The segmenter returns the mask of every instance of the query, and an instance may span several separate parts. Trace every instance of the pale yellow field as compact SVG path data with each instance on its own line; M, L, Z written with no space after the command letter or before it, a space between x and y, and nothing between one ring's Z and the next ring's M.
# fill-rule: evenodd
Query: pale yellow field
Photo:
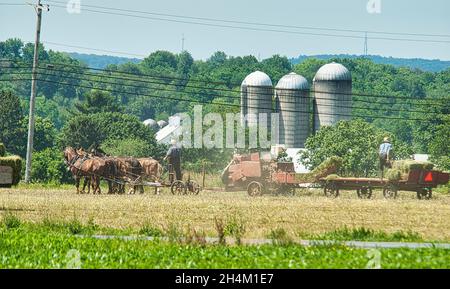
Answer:
M239 217L246 225L245 238L265 238L272 229L283 228L292 236L303 236L307 234L328 232L346 226L350 228L363 227L390 233L397 231L412 231L418 233L426 240L450 241L450 194L434 194L433 200L417 200L413 192L400 192L398 200L384 200L379 191L374 192L375 200L358 200L354 192L345 192L337 199L329 199L321 195L321 190L298 190L297 195L292 197L267 195L262 197L248 197L245 192L224 192L204 191L196 196L173 196L166 189L158 196L148 189L144 195L77 195L71 186L58 189L15 188L11 189L0 189L0 212L10 210L24 220L39 221L45 218L52 220L71 220L75 217L86 223L90 218L97 224L104 227L121 228L131 227L138 229L146 223L161 228L173 224L203 230L209 236L216 236L214 221L215 217L226 220L232 216Z

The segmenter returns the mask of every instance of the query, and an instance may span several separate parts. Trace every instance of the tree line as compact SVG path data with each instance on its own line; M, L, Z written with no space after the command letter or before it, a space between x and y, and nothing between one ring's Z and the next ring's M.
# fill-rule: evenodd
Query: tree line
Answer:
M66 181L64 174L53 174L62 168L61 149L68 145L87 147L98 145L111 153L115 153L161 158L165 148L157 145L154 138L154 131L142 124L144 119L166 120L169 116L179 112L191 113L196 101L204 102L203 113L214 112L226 113L239 111L239 85L248 74L256 70L262 70L270 76L274 84L285 74L294 71L306 77L310 84L319 67L330 61L309 59L293 66L287 57L278 55L259 61L253 55L234 57L218 51L206 60L196 60L186 51L176 54L166 51L156 51L138 63L133 62L107 66L104 71L90 69L83 63L64 53L45 49L41 44L39 48L40 70L37 95L36 112L35 161L36 167L33 178L37 181ZM410 153L430 153L433 161L450 170L450 150L448 142L450 121L449 117L450 68L440 72L430 72L375 63L368 59L358 58L354 59L331 59L343 64L351 71L353 80L353 114L361 116L359 125L367 132L367 124L385 134L392 135ZM0 142L4 143L10 153L25 156L30 83L33 46L18 39L9 39L0 43ZM209 160L210 169L219 171L228 160L232 152L202 149L192 149L184 154L186 167L198 169L205 158ZM341 128L354 130L354 126L344 126ZM386 117L402 118L404 120L391 120ZM372 94L390 97L371 97ZM231 104L235 106L224 106L217 103ZM423 119L423 121L411 121L407 119Z

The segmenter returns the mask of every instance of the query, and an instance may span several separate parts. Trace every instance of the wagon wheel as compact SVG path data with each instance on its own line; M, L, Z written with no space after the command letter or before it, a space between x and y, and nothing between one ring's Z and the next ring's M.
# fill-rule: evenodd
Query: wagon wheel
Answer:
M179 195L186 194L186 186L184 182L179 180L174 181L171 186L171 191L173 195Z
M197 182L190 180L192 181L190 181L186 183L187 187L187 191L192 194L198 195L201 189L199 184Z
M383 188L383 196L388 199L395 199L397 196L397 192L398 190L396 186L395 185L389 184Z
M417 198L422 200L423 199L431 199L432 195L432 189L430 188L423 188L418 190L417 191Z
M295 187L287 185L283 185L279 187L278 187L276 191L277 194L290 196L294 196L295 194Z
M361 189L357 189L357 194L359 198L364 199L370 199L372 195L372 188L370 187L362 187Z
M247 191L249 196L258 196L262 195L263 189L263 187L261 183L254 181L252 181L247 187Z
M324 191L325 196L333 198L337 198L339 195L339 189L337 185L333 182L332 182L325 184Z

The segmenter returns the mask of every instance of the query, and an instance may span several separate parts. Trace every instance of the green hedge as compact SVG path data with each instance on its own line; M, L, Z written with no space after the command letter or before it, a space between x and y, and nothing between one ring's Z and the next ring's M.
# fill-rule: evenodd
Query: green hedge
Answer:
M17 185L19 182L21 178L22 160L19 156L9 156L7 157L0 157L0 165L3 166L8 166L12 167L13 171L13 185Z
M3 143L0 143L0 157L4 157L6 153L6 149Z

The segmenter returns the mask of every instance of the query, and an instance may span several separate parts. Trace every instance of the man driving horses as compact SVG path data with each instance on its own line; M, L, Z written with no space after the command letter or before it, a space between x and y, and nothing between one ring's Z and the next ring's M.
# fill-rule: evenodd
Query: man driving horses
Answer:
M180 180L182 179L181 170L181 149L177 144L176 140L172 138L171 143L172 145L167 152L165 157L164 160L168 160L170 165L172 166L172 170L174 170L176 178L176 180Z

